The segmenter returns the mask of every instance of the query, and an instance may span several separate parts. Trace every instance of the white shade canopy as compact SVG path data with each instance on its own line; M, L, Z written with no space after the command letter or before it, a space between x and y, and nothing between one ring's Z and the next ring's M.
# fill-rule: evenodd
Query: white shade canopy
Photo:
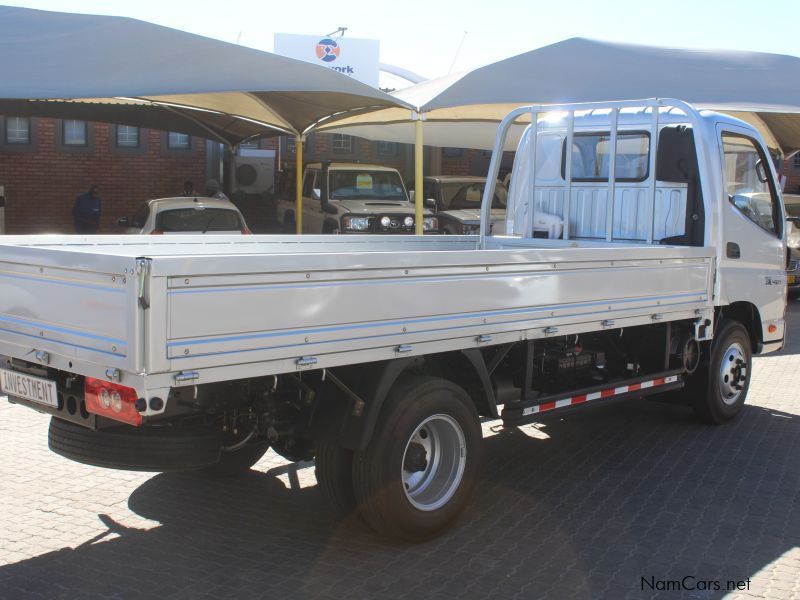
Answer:
M257 135L286 133L301 134L336 114L357 114L377 108L408 106L403 101L327 68L129 18L52 12L0 6L0 114L61 117L113 122L189 133L233 144Z
M393 96L415 106L425 117L425 142L430 145L491 148L498 121L515 107L525 104L552 104L652 98L657 97L682 99L695 105L751 118L786 152L800 148L800 58L766 53L680 49L606 42L580 38L573 38L488 65L469 72L433 80L396 92ZM340 120L322 127L374 139L413 142L413 133L408 110L391 108Z

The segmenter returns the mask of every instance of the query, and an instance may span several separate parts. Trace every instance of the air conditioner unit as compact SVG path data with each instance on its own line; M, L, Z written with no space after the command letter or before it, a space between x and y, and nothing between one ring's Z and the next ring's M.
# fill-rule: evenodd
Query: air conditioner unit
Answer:
M273 192L275 183L275 150L241 149L239 154L233 156L233 193L242 192L248 194L260 194Z

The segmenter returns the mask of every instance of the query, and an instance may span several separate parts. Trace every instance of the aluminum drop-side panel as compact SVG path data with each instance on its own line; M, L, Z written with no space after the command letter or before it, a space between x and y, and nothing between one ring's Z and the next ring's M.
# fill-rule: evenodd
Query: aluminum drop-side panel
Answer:
M29 249L28 262L0 262L0 341L8 345L5 352L30 361L33 351L41 351L111 367L133 369L135 361L131 354L135 328L135 278L132 268L123 267L108 273L61 267L63 257L45 249Z
M355 279L345 271L327 274L326 281L309 281L302 272L291 282L282 277L280 282L236 285L229 276L223 285L213 285L213 278L203 277L204 286L168 290L169 334L167 353L170 358L184 358L196 355L236 353L244 350L287 348L287 353L298 353L294 345L322 341L334 347L337 340L362 340L364 346L387 344L386 336L441 331L444 338L460 327L472 327L477 323L520 323L547 314L545 308L587 316L628 307L635 312L653 307L705 302L708 298L710 260L639 261L637 267L584 263L574 268L561 264L557 270L541 271L541 265L517 265L514 270L495 274L476 267L469 273L426 276L423 269L415 269L414 274L386 277L377 272L371 279Z

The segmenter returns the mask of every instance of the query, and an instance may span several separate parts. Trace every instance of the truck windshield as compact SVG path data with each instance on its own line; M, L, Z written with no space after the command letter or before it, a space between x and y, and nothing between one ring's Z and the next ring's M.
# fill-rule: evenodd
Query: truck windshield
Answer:
M330 200L355 200L359 199L380 200L408 200L405 189L398 172L391 171L345 170L329 170L330 194Z
M460 182L447 182L441 184L443 205L443 210L472 209L479 209L481 204L482 199L485 186L485 182L472 182L468 183ZM506 208L507 190L498 183L495 188L492 204L492 208L499 209Z
M199 209L195 208L165 210L157 215L155 229L165 232L196 232L219 231L238 231L242 229L242 225L240 217L236 211L224 209L212 208Z

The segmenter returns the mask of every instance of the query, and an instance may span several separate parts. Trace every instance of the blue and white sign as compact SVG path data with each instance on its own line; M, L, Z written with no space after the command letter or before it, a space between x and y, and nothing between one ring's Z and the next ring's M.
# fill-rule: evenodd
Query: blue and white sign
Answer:
M274 39L274 53L330 68L374 87L379 86L379 41L375 40L340 37L335 38L322 36L276 33Z

